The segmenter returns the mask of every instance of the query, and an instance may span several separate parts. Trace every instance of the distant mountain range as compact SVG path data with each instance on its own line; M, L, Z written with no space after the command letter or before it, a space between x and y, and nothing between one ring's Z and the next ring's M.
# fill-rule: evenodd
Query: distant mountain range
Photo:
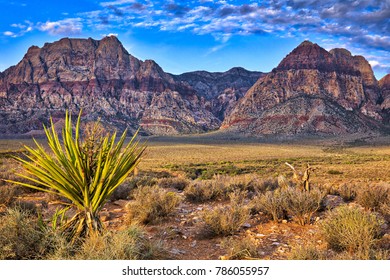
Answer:
M284 58L278 66L269 73L254 72L238 67L225 72L215 73L199 71L175 75L164 72L159 65L152 60L141 61L128 53L116 37L110 36L101 40L65 38L53 43L47 43L41 48L32 45L18 64L9 68L0 74L0 135L37 134L42 130L42 123L47 124L51 115L55 121L62 119L67 108L76 114L83 107L84 118L88 120L101 119L105 126L121 130L128 128L133 131L140 126L144 134L166 135L200 133L218 130L255 135L281 134L285 135L308 134L338 134L387 131L390 113L390 74L377 82L368 62L361 56L353 56L346 49L334 49L328 52L316 44L305 41Z

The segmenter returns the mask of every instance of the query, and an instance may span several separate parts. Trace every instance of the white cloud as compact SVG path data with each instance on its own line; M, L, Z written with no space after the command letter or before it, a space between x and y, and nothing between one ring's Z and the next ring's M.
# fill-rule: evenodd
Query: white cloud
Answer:
M110 33L108 34L102 34L102 37L110 37L111 36L118 37L118 33Z
M134 0L115 0L117 1L103 2L99 4L104 7L110 6L113 6L127 4L133 3L136 1Z
M66 36L71 35L80 34L82 30L82 19L80 18L68 18L70 19L66 19L57 21L48 21L44 23L38 23L38 29L42 31L47 32L52 35L64 35Z
M369 63L372 67L375 67L380 65L380 63L378 61L374 60L370 60Z
M17 35L13 32L9 31L5 31L4 33L3 31L3 35L11 37L15 37Z

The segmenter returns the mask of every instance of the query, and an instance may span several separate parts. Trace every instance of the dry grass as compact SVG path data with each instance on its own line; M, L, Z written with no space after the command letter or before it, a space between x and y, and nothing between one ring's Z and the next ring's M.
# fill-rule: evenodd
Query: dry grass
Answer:
M211 210L207 210L203 211L201 217L204 223L204 234L212 236L225 236L230 235L236 232L249 219L250 215L250 210L248 206L244 203L245 193L235 192L230 195L230 204L225 206L219 206Z
M269 191L263 194L260 194L253 198L252 202L251 200L252 212L256 213L261 212L273 219L273 221L278 222L282 219L284 218L283 198L280 191L275 192L271 191Z
M367 209L371 209L382 213L389 224L390 216L390 204L383 198L389 196L387 191L379 190L370 186L384 186L382 182L390 182L390 146L366 146L340 145L328 141L314 141L270 144L270 143L212 141L178 137L169 142L151 140L145 157L139 167L139 175L130 179L114 194L113 199L132 199L129 208L128 224L137 220L147 223L158 223L174 213L180 200L175 191L169 192L166 188L181 190L186 200L182 205L185 211L199 207L209 209L208 205L193 205L200 202L210 202L213 206L212 210L201 215L194 213L202 222L193 224L195 228L202 223L210 234L223 236L235 234L242 229L241 225L251 219L268 226L268 222L261 214L249 217L249 207L254 212L262 212L278 222L287 218L286 213L300 224L309 223L313 214L317 210L318 202L313 193L308 197L304 196L310 194L279 191L277 179L280 175L290 179L293 172L283 164L287 161L301 171L307 163L316 168L310 179L314 189L320 188L325 192L342 197L345 202L356 201ZM147 249L149 245L142 245L146 238L144 234L135 247L125 245L132 242L124 232L115 237L113 232L89 241L86 247L74 248L53 233L45 232L38 249L30 248L24 254L9 256L7 258L94 259L111 259L122 258L126 248L147 248L138 255L132 251L128 258L162 258L158 249ZM356 218L359 222L359 230L351 226L348 232L331 232L340 237L331 240L329 244L348 239L340 236L354 236L363 245L336 245L330 248L339 250L332 255L322 255L323 252L307 244L293 248L287 258L296 259L320 259L324 258L345 259L388 259L388 248L379 241L377 234L370 238L362 231L368 222L372 225L376 223L370 214L364 211ZM260 257L255 243L240 233L240 238L228 238L224 246L230 259L243 259ZM9 156L21 150L20 141L8 140L0 140L0 178L11 179L19 168ZM7 206L14 205L15 196L23 196L24 192L0 181L0 203ZM338 205L330 215L326 209L328 226L339 229L351 220L341 222L342 218L335 213L340 209ZM228 202L229 194L246 191L245 195L241 193L239 199ZM146 226L150 228L166 225L161 223ZM35 228L32 224L27 223L25 228ZM311 205L305 203L312 200L317 201ZM91 248L102 248L94 251L87 251ZM298 227L294 222L286 224ZM369 215L364 220L360 215ZM316 224L301 229L316 227ZM168 223L175 223L172 219L168 219ZM114 240L119 245L112 243L110 239ZM31 240L26 237L27 245ZM45 251L42 246L51 250Z
M177 194L173 192L167 191L157 186L151 187L143 187L136 190L133 194L134 200L132 201L126 206L127 210L127 224L133 224L134 220L145 224L150 223L154 223L158 222L167 217L174 211L181 201L181 197Z
M357 202L365 208L369 210L371 210L376 211L381 209L383 203L384 204L390 204L390 186L387 184L384 184L380 185L370 185L362 187L358 190L357 201Z
M256 239L251 236L246 236L238 238L230 237L226 239L221 242L221 247L227 251L227 255L222 258L224 259L231 260L254 259L261 258L262 256L259 249L261 244L258 239Z
M321 205L324 195L321 191L315 189L309 192L303 191L296 189L289 189L281 192L282 200L283 207L290 216L300 225L310 224L312 216L316 211L320 209Z

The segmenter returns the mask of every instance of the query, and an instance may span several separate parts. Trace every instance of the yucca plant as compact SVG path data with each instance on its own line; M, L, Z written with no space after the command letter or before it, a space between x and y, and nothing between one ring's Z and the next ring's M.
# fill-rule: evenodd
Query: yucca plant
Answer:
M78 239L85 237L94 232L102 232L103 226L99 216L99 212L107 200L118 186L125 180L138 164L145 149L145 145L135 140L137 131L128 144L124 146L126 130L116 144L116 133L110 134L96 133L99 129L94 129L83 138L80 134L80 125L81 111L78 117L74 131L72 125L71 116L66 111L65 122L62 132L62 142L51 119L51 128L44 128L50 152L45 151L44 147L35 140L36 148L25 147L28 152L24 157L17 157L16 160L21 162L26 174L17 174L22 178L26 179L30 183L20 182L12 182L23 186L42 191L57 194L69 200L68 206L73 207L77 210L75 215L62 226L65 235L73 242Z

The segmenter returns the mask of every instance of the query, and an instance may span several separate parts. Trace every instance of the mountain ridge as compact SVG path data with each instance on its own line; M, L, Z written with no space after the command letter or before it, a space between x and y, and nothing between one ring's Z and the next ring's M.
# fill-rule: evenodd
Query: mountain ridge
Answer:
M241 67L234 67L225 72L194 71L176 75L167 73L153 60L140 60L128 53L116 36L109 36L100 40L64 38L52 43L45 43L43 47L31 46L19 63L0 73L0 134L22 134L41 129L43 123L47 125L49 115L57 119L64 115L66 109L76 112L83 108L88 120L101 119L106 126L121 130L128 128L134 132L139 126L144 134L168 135L200 133L217 130L243 133L257 136L279 134L293 135L306 134L335 134L381 132L388 125L390 112L390 78L385 77L378 82L367 60L361 56L354 56L346 49L337 48L327 51L315 43L304 41L287 55L270 73L247 70Z

